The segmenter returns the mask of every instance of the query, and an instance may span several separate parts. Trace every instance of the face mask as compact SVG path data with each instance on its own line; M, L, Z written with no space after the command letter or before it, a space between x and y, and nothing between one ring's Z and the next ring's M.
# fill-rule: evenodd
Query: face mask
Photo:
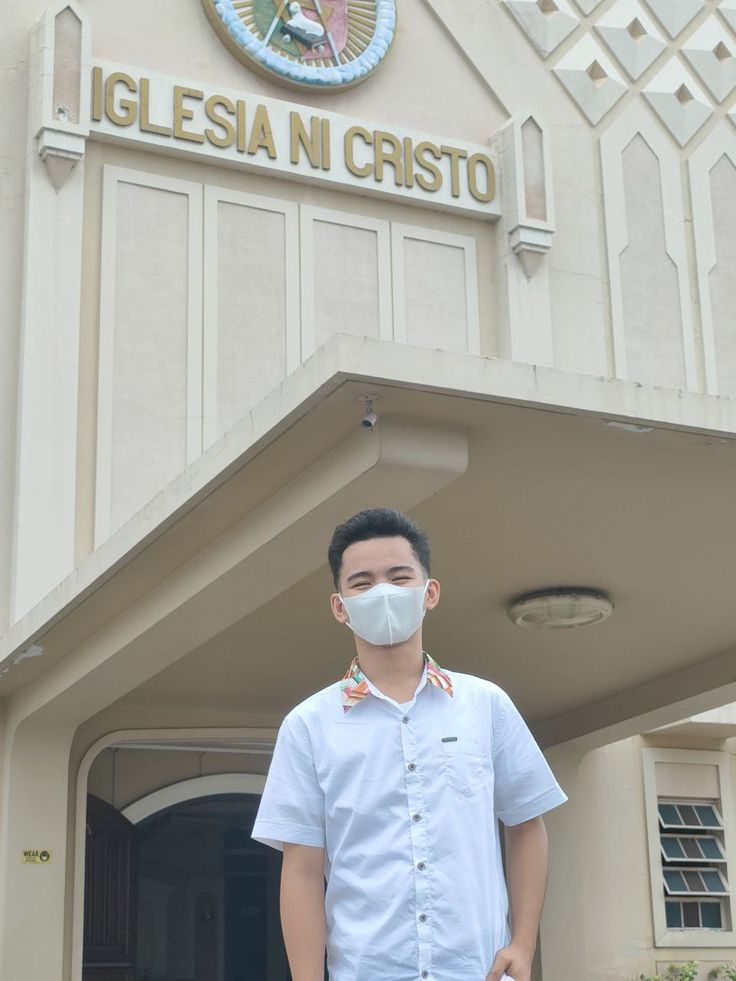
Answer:
M413 635L419 627L425 615L424 598L428 584L422 587L402 587L387 583L380 583L356 596L341 599L349 618L347 625L358 636L375 646L392 646L403 642Z

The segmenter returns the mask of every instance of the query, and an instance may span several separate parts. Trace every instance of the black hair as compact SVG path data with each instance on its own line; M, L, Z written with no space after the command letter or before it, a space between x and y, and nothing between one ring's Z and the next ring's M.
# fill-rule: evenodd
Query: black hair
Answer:
M400 511L389 508L374 508L361 511L335 528L328 549L328 559L335 587L339 591L339 579L344 551L353 543L377 538L402 537L408 541L417 559L429 578L431 555L429 541L425 532L411 519Z

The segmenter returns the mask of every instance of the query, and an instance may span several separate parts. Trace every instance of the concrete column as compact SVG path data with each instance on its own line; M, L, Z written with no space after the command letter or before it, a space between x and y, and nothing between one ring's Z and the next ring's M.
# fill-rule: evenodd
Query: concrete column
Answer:
M74 555L80 299L84 178L84 153L89 113L89 33L84 12L74 0L66 0L47 10L32 37L29 67L29 118L26 163L25 221L20 348L14 538L9 623L15 623L74 568Z
M586 981L585 925L581 868L579 813L576 803L576 790L581 763L589 748L572 742L549 749L545 754L559 782L569 798L569 802L545 815L545 822L549 836L550 858L549 884L540 931L542 981Z
M533 117L514 117L493 139L500 158L502 214L499 224L501 232L498 238L504 282L505 355L512 361L550 366L555 363L551 313L550 280L548 264L545 258L552 247L554 231L553 199L551 193L551 167L548 136Z
M67 859L69 764L74 727L27 719L13 732L5 745L0 830L0 977L9 981L39 980L62 981L64 960L64 919ZM51 857L46 863L23 864L23 851L31 849L47 850Z

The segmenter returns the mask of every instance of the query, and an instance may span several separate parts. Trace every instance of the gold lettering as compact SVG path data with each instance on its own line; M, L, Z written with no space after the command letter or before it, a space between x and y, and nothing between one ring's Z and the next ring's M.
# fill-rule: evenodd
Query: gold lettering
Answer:
M137 92L136 82L127 74L123 72L115 72L108 76L105 85L105 113L111 122L119 126L129 126L136 122L138 106L134 99L119 99L119 108L123 114L117 111L115 103L115 88L118 83L123 84L132 95Z
M369 176L373 170L373 165L369 163L360 166L355 163L354 154L354 138L358 135L369 147L372 143L372 134L361 126L352 126L346 130L344 138L344 150L346 167L354 176L361 177Z
M433 143L429 141L422 141L415 147L414 156L418 165L433 175L433 180L421 174L416 174L416 180L420 187L426 190L434 192L441 188L443 181L442 175L440 169L433 163L427 159L427 154L433 156L436 160L440 160L442 155L440 149Z
M385 163L391 163L394 169L394 181L397 186L403 185L403 169L401 155L402 148L400 140L388 131L375 130L373 134L374 142L375 169L374 174L375 180L379 182L383 180ZM390 146L390 150L384 149L387 142Z
M403 148L404 154L403 158L404 166L404 180L405 186L410 188L414 186L414 174L413 165L414 161L413 154L413 143L410 137L403 138Z
M91 110L91 116L93 120L98 122L102 120L103 104L103 76L101 67L95 66L92 72L92 87Z
M202 100L205 94L200 90L174 85L174 137L201 144L205 142L205 136L201 133L194 133L184 129L184 122L194 119L194 113L192 109L184 106L184 98L190 98Z
M331 166L331 151L330 128L330 120L324 117L321 121L322 164L322 169L328 171Z
M465 159L468 155L466 150L456 147L443 144L440 148L442 153L449 156L451 161L451 192L453 197L460 197L459 164L460 159Z
M486 154L478 153L469 157L467 166L468 170L468 183L470 192L475 199L482 202L490 202L495 196L495 171L494 164ZM482 164L486 171L486 187L485 191L481 190L478 185L476 168L478 164Z
M211 128L205 129L205 135L208 141L216 147L225 148L231 146L235 140L235 127L229 119L217 113L217 107L221 106L231 115L235 113L235 104L225 96L213 95L205 101L205 112L209 120L224 129L224 135L220 135Z
M237 120L237 150L242 153L246 153L246 104L244 100L237 100L236 106Z
M140 127L141 131L166 136L171 136L172 132L170 127L155 124L150 122L150 80L144 77L140 79Z
M299 112L291 111L290 116L290 158L292 164L298 165L300 156L300 146L304 148L312 168L317 169L320 165L320 122L317 116L310 116L310 131L309 135Z
M277 155L272 133L271 124L267 109L264 105L260 104L256 107L255 117L247 151L251 155L255 154L260 148L264 148L271 159L275 159Z

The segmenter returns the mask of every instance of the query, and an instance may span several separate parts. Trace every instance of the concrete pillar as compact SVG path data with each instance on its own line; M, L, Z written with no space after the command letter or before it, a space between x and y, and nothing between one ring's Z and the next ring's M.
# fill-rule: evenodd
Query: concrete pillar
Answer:
M74 569L80 294L84 181L84 155L89 113L90 45L87 18L75 0L61 0L46 11L32 37L29 64L29 116L26 167L25 220L19 377L14 545L9 621L13 624Z
M4 754L2 806L0 825L0 977L9 981L39 980L62 981L64 960L64 919L67 861L69 763L74 727L45 723L32 718L21 723L8 739ZM50 860L36 864L23 864L23 852L33 849L50 851Z
M586 981L585 925L581 867L579 812L576 806L576 789L580 767L589 747L571 742L550 749L544 754L569 799L568 803L544 816L549 836L550 857L548 890L540 930L542 977L544 981Z

